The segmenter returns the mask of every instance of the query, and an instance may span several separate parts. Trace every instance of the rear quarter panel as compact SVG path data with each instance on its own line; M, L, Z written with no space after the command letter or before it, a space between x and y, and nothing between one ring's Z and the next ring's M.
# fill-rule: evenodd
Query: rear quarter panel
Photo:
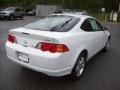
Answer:
M81 32L80 33L76 32L72 32L72 33L67 34L60 38L59 39L59 43L65 44L69 49L69 51L70 49L69 54L71 58L70 59L72 60L69 60L70 65L73 67L75 64L77 59L80 54L84 49L88 50L88 58L86 59L89 59L95 52L94 53L92 48L90 48L94 45L92 43L94 42L91 42L91 38L93 41L93 37L88 37L90 36L86 37L87 36L83 34L86 34Z

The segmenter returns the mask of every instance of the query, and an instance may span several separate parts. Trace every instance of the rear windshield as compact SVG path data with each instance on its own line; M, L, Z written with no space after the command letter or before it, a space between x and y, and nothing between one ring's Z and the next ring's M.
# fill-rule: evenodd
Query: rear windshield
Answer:
M63 32L71 30L79 21L80 19L76 17L69 16L65 16L61 15L62 16L55 15L50 16L48 17L37 21L29 24L23 27L30 29L40 30L45 31L58 31Z

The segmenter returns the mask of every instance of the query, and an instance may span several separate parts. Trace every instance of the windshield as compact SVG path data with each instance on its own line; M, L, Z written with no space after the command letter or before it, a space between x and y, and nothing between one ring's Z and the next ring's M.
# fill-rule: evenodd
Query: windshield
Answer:
M55 15L56 16L50 16L48 17L35 22L27 25L23 27L30 29L40 30L47 31L63 31L67 29L67 30L71 28L70 27L72 28L79 20L79 18L68 16L62 16L64 15L59 16Z
M4 10L5 11L14 11L16 9L13 7L9 7Z

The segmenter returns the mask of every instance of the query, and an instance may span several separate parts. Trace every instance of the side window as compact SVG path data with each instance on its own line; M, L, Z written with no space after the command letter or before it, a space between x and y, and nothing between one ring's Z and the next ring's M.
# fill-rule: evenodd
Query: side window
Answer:
M100 23L99 23L94 19L89 19L90 21L90 23L92 27L93 31L103 31L103 29Z
M16 12L19 10L16 8L15 11Z
M22 10L20 8L15 8L17 9L14 11L19 12Z
M24 9L21 9L22 12L24 12Z
M19 7L18 9L19 13L21 10Z
M98 31L98 27L96 21L93 19L89 19L90 21L90 23L92 27L93 31Z
M91 24L88 18L87 20L85 20L81 26L81 30L82 29L85 31L89 32L93 31Z
M100 23L96 21L99 29L99 31L104 31L103 27Z

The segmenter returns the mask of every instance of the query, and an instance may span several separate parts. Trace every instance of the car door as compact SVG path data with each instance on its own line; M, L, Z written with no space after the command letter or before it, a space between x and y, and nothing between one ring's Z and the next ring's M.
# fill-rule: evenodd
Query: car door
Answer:
M92 18L90 19L89 20L91 25L94 33L96 34L94 35L96 40L95 40L97 44L96 46L97 50L98 51L104 47L106 43L106 39L104 30L101 24L96 20Z
M91 24L90 19L86 19L85 21L84 19L82 26L81 24L81 28L84 32L85 30L83 37L82 35L84 44L85 45L88 51L88 58L92 57L97 51L98 47L97 46L98 42L97 41L97 35L95 31L94 33L94 31ZM80 38L81 38L81 37L80 36Z
M21 10L20 8L16 8L15 13L16 18L17 17L20 16Z
M103 31L102 26L100 26L98 22L94 19L93 18L89 18L85 20L84 21L82 25L81 24L81 28L84 32L85 30L84 35L84 41L87 47L88 51L88 56L89 54L88 58L92 57L92 56L98 52L104 45L105 41L104 43L105 40L103 39L105 38L104 33L104 29Z

